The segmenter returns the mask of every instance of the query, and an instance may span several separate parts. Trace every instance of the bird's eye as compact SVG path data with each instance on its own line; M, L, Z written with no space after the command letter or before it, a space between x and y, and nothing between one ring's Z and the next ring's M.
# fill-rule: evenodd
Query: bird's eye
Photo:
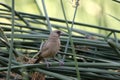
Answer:
M61 32L62 31L57 31L57 35L58 33L60 36Z

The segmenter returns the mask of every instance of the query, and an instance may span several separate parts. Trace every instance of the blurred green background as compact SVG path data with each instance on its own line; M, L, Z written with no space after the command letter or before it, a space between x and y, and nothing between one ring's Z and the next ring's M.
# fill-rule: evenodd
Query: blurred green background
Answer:
M111 0L80 0L79 3L79 5L75 21L77 22L89 24L100 26L106 27L114 29L120 30L119 26L120 24L120 22L112 17L109 15L111 15L119 19L120 19L120 4ZM44 15L42 4L41 0L15 0L15 10L18 11L28 13L39 15ZM43 0L45 1L46 9L47 7L48 16L51 17L57 18L64 19L61 6L60 1L61 0ZM73 6L76 4L73 2L77 0L63 0L66 13L67 17L68 20L72 20L74 13L75 8ZM77 28L83 30L91 31L91 28L74 26L74 28ZM4 3L9 5L10 7L11 5L11 0L0 0L1 3ZM94 29L92 29L92 32L98 33L99 32L101 33L101 31ZM102 32L104 34L107 32Z

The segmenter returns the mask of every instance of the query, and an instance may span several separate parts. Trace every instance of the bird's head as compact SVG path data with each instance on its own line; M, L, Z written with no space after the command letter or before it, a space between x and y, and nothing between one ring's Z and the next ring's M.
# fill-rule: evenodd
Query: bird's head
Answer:
M58 37L57 36L59 37L62 33L60 30L55 30L53 31L52 31L50 35Z

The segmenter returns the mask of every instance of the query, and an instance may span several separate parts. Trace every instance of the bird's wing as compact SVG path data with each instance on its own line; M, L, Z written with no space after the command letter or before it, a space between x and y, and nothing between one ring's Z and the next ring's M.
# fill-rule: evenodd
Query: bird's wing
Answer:
M41 51L42 52L48 50L49 46L49 41L46 41L43 45Z

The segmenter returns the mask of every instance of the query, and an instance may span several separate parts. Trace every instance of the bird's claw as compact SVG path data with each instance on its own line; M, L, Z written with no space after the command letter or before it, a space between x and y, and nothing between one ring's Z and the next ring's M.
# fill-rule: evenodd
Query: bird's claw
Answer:
M51 64L50 62L46 62L47 68L49 68Z
M64 65L64 61L63 60L59 60L59 64L60 66Z

